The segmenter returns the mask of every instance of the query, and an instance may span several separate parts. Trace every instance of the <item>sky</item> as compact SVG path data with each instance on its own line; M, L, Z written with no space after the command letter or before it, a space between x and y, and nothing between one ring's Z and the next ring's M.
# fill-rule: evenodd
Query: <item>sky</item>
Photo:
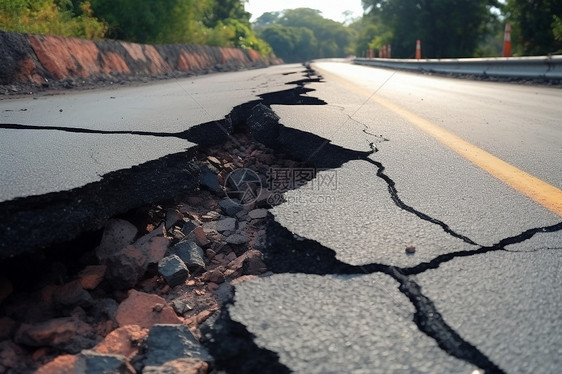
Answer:
M342 13L348 10L353 12L353 17L360 17L363 12L361 4L361 0L347 0L345 1L339 0L257 0L249 0L245 5L245 9L252 14L252 22L264 13L274 11L280 11L285 9L302 8L309 8L321 10L323 17L335 20L339 22L344 22L345 18Z

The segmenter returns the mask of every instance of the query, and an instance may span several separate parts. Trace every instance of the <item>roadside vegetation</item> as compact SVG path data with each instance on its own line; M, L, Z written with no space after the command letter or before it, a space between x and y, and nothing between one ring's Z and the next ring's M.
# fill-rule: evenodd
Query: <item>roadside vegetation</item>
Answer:
M555 0L363 0L364 15L356 19L349 19L343 23L324 18L319 10L302 8L262 14L253 24L242 0L0 0L0 29L28 33L53 34L93 39L115 39L143 43L185 43L248 48L266 55L273 51L287 62L305 61L313 58L344 57L350 55L364 56L368 50L378 51L385 45L392 45L392 58L414 58L416 39L422 40L423 57L432 58L501 56L505 23L512 25L512 55L540 55L562 53L562 1Z

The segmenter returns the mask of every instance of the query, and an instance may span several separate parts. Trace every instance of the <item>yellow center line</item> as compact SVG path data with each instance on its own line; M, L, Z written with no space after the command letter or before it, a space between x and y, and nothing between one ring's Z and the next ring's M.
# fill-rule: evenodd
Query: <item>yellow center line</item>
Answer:
M458 136L407 110L382 97L375 95L367 89L354 84L337 75L320 69L323 75L328 75L359 93L368 96L370 100L388 109L425 132L466 159L517 191L527 196L544 207L562 217L562 190L543 181L525 172L489 153L464 140Z

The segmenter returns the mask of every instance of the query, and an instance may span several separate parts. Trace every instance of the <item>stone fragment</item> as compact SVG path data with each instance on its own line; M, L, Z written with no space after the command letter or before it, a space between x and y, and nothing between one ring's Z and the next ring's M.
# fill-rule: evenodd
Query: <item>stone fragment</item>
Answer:
M185 282L189 275L189 271L183 261L176 255L172 255L164 258L158 263L158 271L164 278L170 287L174 287L181 284Z
M209 248L205 250L205 254L207 258L207 259L211 260L216 256L216 252L214 250Z
M177 210L173 208L170 208L166 210L166 219L165 224L166 230L168 230L180 220L181 218L178 214Z
M193 310L192 306L189 303L185 298L180 297L175 299L171 302L171 305L178 315L182 315L187 312Z
M203 164L200 169L200 183L201 187L205 188L212 192L217 193L221 191L221 188L218 179L217 174L207 164Z
M220 218L222 216L217 212L213 211L209 211L201 217L201 220L204 222L208 222L216 220Z
M225 279L224 275L220 270L216 269L215 270L211 270L206 272L202 275L201 280L205 282L212 282L218 284L224 283Z
M76 363L78 359L78 355L70 355L66 354L57 357L51 361L44 365L39 368L34 374L76 374Z
M255 140L269 147L273 147L276 143L279 133L279 118L273 110L266 106L260 103L252 108L252 113L246 121L252 135Z
M116 354L121 355L129 359L133 358L138 352L140 342L148 336L148 329L135 325L127 325L116 329L111 332L105 337L103 341L93 348L94 351L104 354Z
M147 340L147 350L145 366L157 366L176 359L183 358L194 358L203 361L210 362L214 361L207 351L197 340L186 326L182 325L176 325L163 324L153 326L149 332Z
M100 284L104 277L106 272L107 266L105 265L91 265L83 269L78 275L80 284L84 289L88 290L92 290L96 288Z
M170 241L169 239L163 236L163 232L164 224L161 224L158 228L140 238L133 244L146 258L149 263L157 263L164 257L169 245Z
M75 372L79 373L94 374L119 373L120 374L134 374L136 373L133 367L131 366L126 357L119 355L99 353L91 350L83 350L78 356L78 358L75 364Z
M263 273L268 269L263 261L263 257L262 253L256 250L249 250L228 264L228 268L236 272L242 272L238 275L258 275Z
M128 297L118 307L115 318L120 326L133 325L137 325L143 328L149 328L156 324L172 324L181 323L181 321L177 316L172 307L168 306L163 298L157 295L140 292L135 290L131 290ZM160 312L156 312L153 307L157 304L161 304L165 305Z
M71 342L77 333L87 330L89 326L73 318L67 317L54 319L33 325L26 324L22 324L16 333L15 339L16 343L34 347L49 346L60 346Z
M250 240L247 236L239 234L235 234L228 236L226 239L227 243L231 244L238 245L244 244L250 241Z
M414 254L416 250L415 246L411 245L409 245L405 248L405 252L408 254Z
M137 234L137 230L135 226L129 222L121 219L110 219L106 225L104 230L100 244L96 249L96 254L99 260L103 262L115 252L129 245L133 240Z
M229 263L230 262L236 259L237 257L235 253L233 252L229 252L225 257L225 261L226 259Z
M262 219L266 217L268 212L267 209L255 209L248 212L248 216L253 219Z
M89 307L94 303L93 299L89 293L82 286L80 280L75 280L55 288L53 292L53 300L56 304L64 306L71 306L76 305L78 306Z
M181 232L186 236L187 236L198 226L192 221L186 221L183 226Z
M214 167L219 168L221 167L221 163L216 157L212 156L207 156L207 159Z
M240 203L236 200L235 199L225 198L220 201L219 204L225 214L231 217L233 217L239 212L243 210L243 208Z
M228 217L228 218L223 219L216 222L216 230L221 233L227 231L235 231L236 229L237 219L233 218Z
M217 310L218 309L212 308L210 309L204 310L195 316L195 320L198 326L202 324L210 318Z
M143 369L143 374L204 374L208 373L209 367L208 363L197 359L191 358L181 358L167 362L161 366L148 366Z
M185 264L189 271L194 272L202 270L200 269L205 269L204 253L201 247L200 247L192 240L182 240L170 249L170 253L178 256Z
M104 298L102 299L97 299L93 306L92 315L96 317L96 318L100 318L104 316L113 321L115 321L115 316L117 309L119 305L114 299L108 298Z
M107 269L106 278L114 288L122 290L132 288L144 274L148 264L148 260L139 249L132 245L129 245L116 252L106 260Z

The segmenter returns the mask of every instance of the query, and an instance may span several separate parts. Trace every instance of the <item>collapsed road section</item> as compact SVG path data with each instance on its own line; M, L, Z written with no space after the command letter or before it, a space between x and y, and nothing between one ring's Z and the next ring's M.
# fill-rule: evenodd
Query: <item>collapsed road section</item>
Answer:
M67 368L105 366L109 370L124 372L225 372L229 373L422 372L497 373L514 372L504 358L475 336L468 339L461 325L449 323L434 292L430 298L422 286L436 281L430 272L490 254L512 254L507 247L533 239L541 234L562 231L562 223L528 230L485 247L441 220L404 203L399 188L383 165L375 160L378 151L373 144L365 151L341 147L316 134L282 125L272 105L321 105L327 103L309 95L305 84L321 82L310 69L294 89L262 95L260 99L236 107L224 121L209 122L175 135L199 145L198 150L184 155L169 172L177 175L160 175L148 190L158 189L158 184L173 184L174 191L163 190L142 200L133 190L102 190L114 199L114 211L91 216L79 226L94 231L77 241L56 244L57 240L67 240L85 230L60 228L58 239L49 241L49 251L23 239L26 231L5 217L1 223L20 233L12 238L26 250L5 249L4 270L2 312L4 367L22 362L45 373ZM399 219L391 223L429 234L420 239L426 251L407 246L399 253L389 253L370 247L367 235L353 243L337 242L343 228L335 215L350 207L363 185L370 199L367 205L394 212ZM342 201L327 208L313 205L310 196L317 195L319 187L337 190ZM27 284L19 271L35 261L38 277ZM359 264L354 253L365 252L372 261ZM302 210L304 201L309 215L301 215L302 223L290 215ZM297 235L286 217L303 226ZM324 227L310 226L311 215ZM136 199L126 207L120 203ZM31 225L41 231L45 225ZM324 240L310 239L320 234Z

